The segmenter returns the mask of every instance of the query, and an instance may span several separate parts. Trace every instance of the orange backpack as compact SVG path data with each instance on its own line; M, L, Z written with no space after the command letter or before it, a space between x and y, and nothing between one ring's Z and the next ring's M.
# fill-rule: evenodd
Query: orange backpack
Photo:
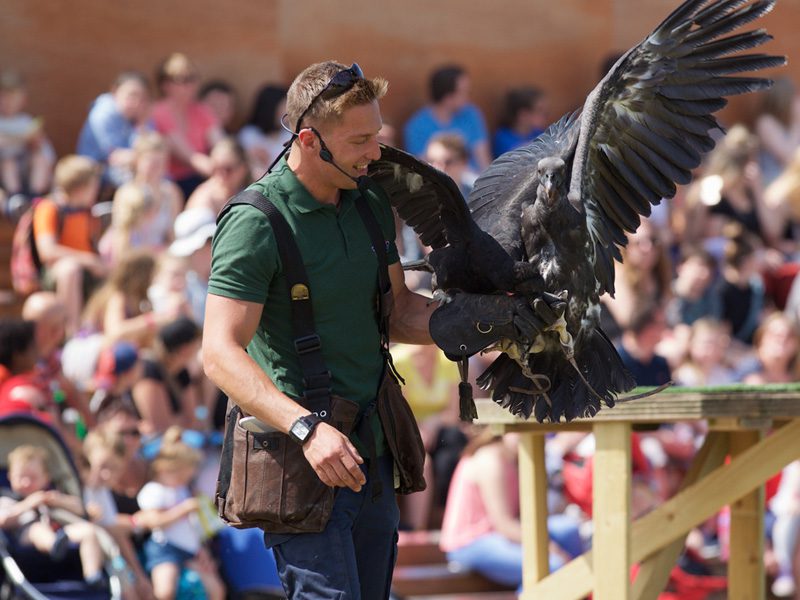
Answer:
M13 289L18 294L26 296L41 289L41 270L42 264L35 243L33 227L34 211L43 198L35 198L31 205L22 215L16 225L12 241L12 249L10 266ZM64 215L63 211L59 207L58 214L57 236L60 236L63 227Z

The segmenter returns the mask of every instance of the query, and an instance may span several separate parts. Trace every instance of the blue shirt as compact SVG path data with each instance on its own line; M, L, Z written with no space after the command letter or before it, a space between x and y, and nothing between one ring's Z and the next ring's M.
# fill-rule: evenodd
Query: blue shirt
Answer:
M494 157L497 157L507 152L522 146L532 141L544 131L543 129L534 129L524 136L509 128L501 127L495 131L493 142L493 147Z
M665 358L656 354L648 363L642 363L627 352L624 347L620 344L617 348L619 354L626 369L628 369L635 379L637 386L658 386L669 382L672 378L669 366Z
M440 123L435 117L430 106L425 107L416 112L409 120L404 127L404 135L405 149L414 156L423 157L428 141L435 135L441 133L454 133L459 135L464 139L472 154L475 145L488 140L488 134L484 119L479 109L474 105L468 104L454 114L450 121L446 123ZM473 167L477 167L473 156L471 162Z
M111 93L104 93L95 99L80 133L77 145L77 153L91 158L104 164L113 150L120 148L131 148L136 132L136 125L121 114Z

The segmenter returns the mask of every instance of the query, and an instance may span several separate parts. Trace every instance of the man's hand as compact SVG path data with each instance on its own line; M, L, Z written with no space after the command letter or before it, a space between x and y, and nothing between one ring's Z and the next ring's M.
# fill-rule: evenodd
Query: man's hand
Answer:
M347 437L333 427L323 422L318 425L303 447L303 453L322 482L331 487L348 487L357 493L366 482L366 478L358 465L363 464L363 459Z

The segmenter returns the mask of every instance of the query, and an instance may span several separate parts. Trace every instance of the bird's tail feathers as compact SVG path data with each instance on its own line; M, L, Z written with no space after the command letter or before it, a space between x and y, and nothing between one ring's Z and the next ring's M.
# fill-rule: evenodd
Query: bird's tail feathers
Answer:
M514 414L527 419L533 414L538 422L570 421L576 418L594 416L600 409L602 404L613 408L617 395L628 391L636 385L634 379L624 366L615 348L603 331L595 328L576 345L575 362L583 376L561 355L549 352L530 355L529 363L530 371L535 374L547 374L546 379L532 380L524 375L519 365L504 353L476 380L481 388L491 390L493 400Z

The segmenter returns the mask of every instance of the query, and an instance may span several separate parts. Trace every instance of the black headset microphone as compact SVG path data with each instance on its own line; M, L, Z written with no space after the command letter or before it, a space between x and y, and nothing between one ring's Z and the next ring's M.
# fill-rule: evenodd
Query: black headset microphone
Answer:
M361 176L356 178L349 174L336 163L331 152L325 143L319 132L315 128L310 127L311 131L316 135L320 143L320 148L319 157L325 162L330 164L343 174L353 181L360 189L367 183L368 179L366 176Z

